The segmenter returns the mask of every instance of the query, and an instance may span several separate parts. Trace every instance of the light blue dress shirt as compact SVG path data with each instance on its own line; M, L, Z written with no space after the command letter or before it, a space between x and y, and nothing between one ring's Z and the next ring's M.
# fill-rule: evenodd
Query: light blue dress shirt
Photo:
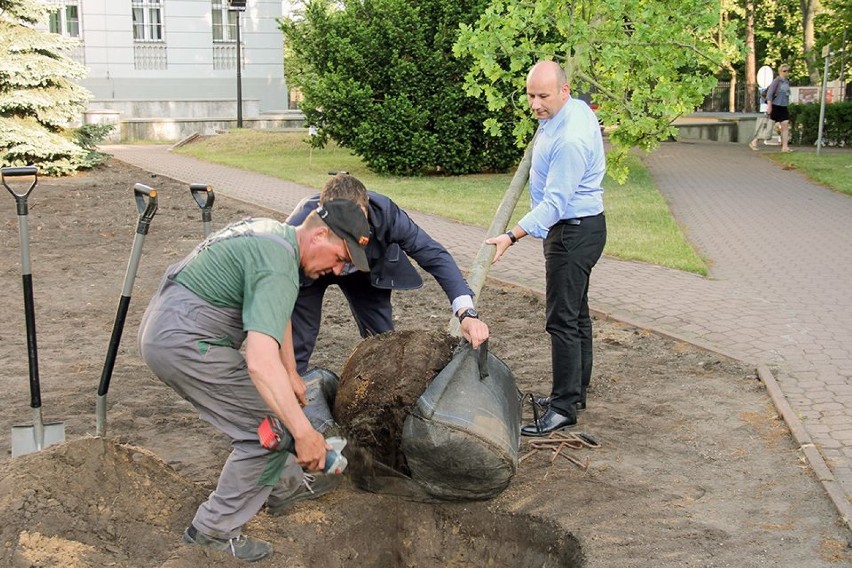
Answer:
M545 238L550 228L560 220L597 215L604 211L602 182L606 171L605 153L599 123L593 111L584 101L569 97L558 113L550 119L541 120L533 150L529 184L531 200L531 210L517 223L532 237Z

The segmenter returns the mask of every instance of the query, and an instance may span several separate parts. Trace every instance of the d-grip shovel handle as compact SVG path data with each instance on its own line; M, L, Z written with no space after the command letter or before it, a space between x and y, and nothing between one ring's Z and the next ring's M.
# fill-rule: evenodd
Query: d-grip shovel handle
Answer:
M134 187L134 195L139 216L136 233L142 235L147 235L152 220L158 209L157 196L157 190L137 182Z
M15 198L17 206L22 265L22 285L24 297L25 319L28 353L30 394L31 398L31 408L38 409L42 406L40 388L33 291L29 245L28 228L26 218L28 212L27 199L38 183L37 168L32 165L22 167L7 167L0 169L0 177L4 186ZM33 176L33 182L25 193L15 192L6 182L7 177Z
M205 222L211 221L211 211L215 199L215 195L211 187L205 184L190 184L190 190L191 194L202 211L202 220Z
M2 168L2 183L6 188L14 197L16 201L18 215L27 215L28 211L27 204L27 198L36 186L38 181L38 169L34 166L25 166L21 167L6 167ZM24 176L33 176L33 182L25 193L20 193L15 191L6 183L5 178L10 177L22 177Z

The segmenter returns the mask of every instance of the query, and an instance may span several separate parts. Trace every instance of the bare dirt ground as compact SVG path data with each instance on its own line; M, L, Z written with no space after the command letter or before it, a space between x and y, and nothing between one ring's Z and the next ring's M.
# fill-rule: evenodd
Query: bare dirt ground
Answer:
M508 489L490 502L432 505L358 491L344 477L334 494L300 504L282 518L260 513L246 532L273 541L276 552L265 566L463 567L486 566L694 567L822 567L850 565L850 536L776 414L753 369L704 351L613 322L598 321L595 328L596 364L588 411L581 415L580 429L596 436L601 448L567 451L588 469L540 450L524 460ZM227 440L198 420L192 408L150 374L135 352L138 320L166 265L184 256L202 236L201 214L185 186L112 161L97 170L67 179L42 179L30 198L29 222L44 419L65 421L67 443L14 459L10 455L12 425L31 424L17 221L13 197L0 194L0 290L0 377L3 411L0 417L0 566L170 568L241 565L221 554L178 544L179 535L214 484L228 450ZM547 392L549 384L549 341L543 329L544 307L540 297L511 287L490 286L477 304L493 332L492 351L512 368L523 391ZM109 395L107 439L94 438L96 392L138 219L131 188L138 181L158 188L160 207L147 237ZM330 294L314 363L338 373L359 339L341 296ZM394 295L398 329L443 329L449 319L445 297L430 279L422 290ZM216 228L247 215L268 216L269 212L217 196L212 216Z

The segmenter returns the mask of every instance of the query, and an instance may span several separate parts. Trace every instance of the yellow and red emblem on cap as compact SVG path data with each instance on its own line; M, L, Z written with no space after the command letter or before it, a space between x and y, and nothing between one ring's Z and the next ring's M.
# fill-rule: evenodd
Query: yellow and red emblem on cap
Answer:
M369 242L369 238L366 236L361 236L358 241L359 245L364 246L366 246Z

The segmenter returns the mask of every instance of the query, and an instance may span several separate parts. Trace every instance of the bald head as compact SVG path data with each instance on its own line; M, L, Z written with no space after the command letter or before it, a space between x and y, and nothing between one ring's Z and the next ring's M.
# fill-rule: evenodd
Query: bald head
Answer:
M559 64L553 61L540 61L534 65L528 74L526 87L528 103L538 119L549 119L556 115L568 99L570 91L565 72Z
M527 80L528 84L532 80L545 80L550 79L554 80L559 88L563 85L567 84L567 78L563 68L558 63L548 60L537 62L528 73Z

